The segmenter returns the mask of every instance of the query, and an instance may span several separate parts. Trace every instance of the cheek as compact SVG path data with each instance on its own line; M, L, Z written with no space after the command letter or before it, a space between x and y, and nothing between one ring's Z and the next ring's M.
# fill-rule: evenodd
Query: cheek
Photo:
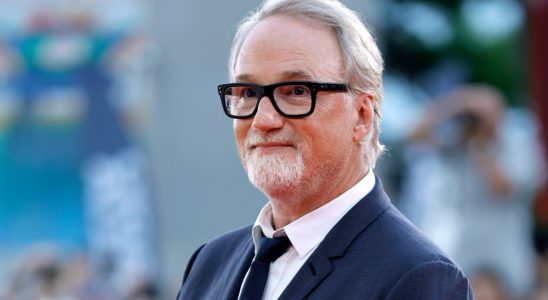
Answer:
M315 137L310 141L321 149L318 150L327 150L340 147L352 142L353 126L354 122L344 99L334 99L329 104L320 105L314 113L319 117L314 127L307 131Z
M246 120L234 120L233 127L234 134L238 149L240 153L242 152L245 139L245 138L250 127L250 121Z
M299 149L305 161L314 164L318 163L320 164L329 157L331 152L336 148L338 143L342 141L342 136L337 132L328 127L324 126L323 125L306 128L300 135L300 142ZM322 124L328 124L327 122Z
M304 166L303 175L309 180L314 181L314 178L324 178L327 176L333 175L336 170L344 165L346 147L339 138L339 135L332 131L326 132L324 128L320 128L321 134L316 134L307 138L302 144L300 151Z
M302 145L303 158L313 164L322 164L340 158L346 157L353 148L352 129L351 122L344 120L334 118L328 119L317 124L317 126L307 128L306 133L306 139Z

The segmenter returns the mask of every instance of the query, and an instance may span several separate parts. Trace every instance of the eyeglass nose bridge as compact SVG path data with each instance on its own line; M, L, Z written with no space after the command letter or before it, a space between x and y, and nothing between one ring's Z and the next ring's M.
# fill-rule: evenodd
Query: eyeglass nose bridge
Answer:
M260 103L263 99L263 98L267 97L277 113L281 116L287 115L283 112L282 112L276 101L274 97L274 91L275 87L271 86L259 86L257 92L257 100L254 111L252 115L253 116L254 116L258 113Z

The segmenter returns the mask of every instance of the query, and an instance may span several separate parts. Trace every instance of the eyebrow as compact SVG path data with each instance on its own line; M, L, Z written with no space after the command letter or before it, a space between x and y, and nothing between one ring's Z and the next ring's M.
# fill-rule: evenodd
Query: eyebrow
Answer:
M311 80L313 79L313 76L308 72L306 72L302 70L294 70L290 71L286 71L281 73L281 77L283 78L292 79Z
M314 78L310 73L302 70L291 70L289 71L285 71L281 72L279 76L282 80L282 81L299 80L313 80ZM235 81L238 82L257 82L257 81L253 75L244 73L245 74L240 74L235 77Z
M254 78L253 75L247 74L240 74L235 77L235 82L254 82Z

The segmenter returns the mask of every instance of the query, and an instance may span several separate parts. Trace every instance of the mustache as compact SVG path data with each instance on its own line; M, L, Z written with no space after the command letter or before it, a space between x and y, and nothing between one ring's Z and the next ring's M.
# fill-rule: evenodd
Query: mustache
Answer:
M246 137L244 142L244 146L248 149L258 144L267 143L284 143L293 145L297 145L297 139L293 134L285 132L281 132L265 134L262 134L255 131L250 131Z

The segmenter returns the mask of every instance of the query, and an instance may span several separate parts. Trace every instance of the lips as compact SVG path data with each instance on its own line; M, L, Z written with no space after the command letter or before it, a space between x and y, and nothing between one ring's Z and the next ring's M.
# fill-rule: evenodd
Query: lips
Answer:
M280 153L289 149L293 149L293 145L288 143L274 142L269 142L267 143L263 143L255 144L250 147L250 151L256 152L258 154L262 155L266 155Z
M267 142L263 143L260 143L254 144L250 146L250 149L261 148L269 148L288 147L292 147L294 146L290 143L284 142Z
M296 144L297 145L295 137L292 134L283 132L279 132L275 134L262 134L252 131L248 133L244 142L244 149L247 149L249 151L257 150L261 152L270 151L274 151L288 149L292 148L297 149Z

